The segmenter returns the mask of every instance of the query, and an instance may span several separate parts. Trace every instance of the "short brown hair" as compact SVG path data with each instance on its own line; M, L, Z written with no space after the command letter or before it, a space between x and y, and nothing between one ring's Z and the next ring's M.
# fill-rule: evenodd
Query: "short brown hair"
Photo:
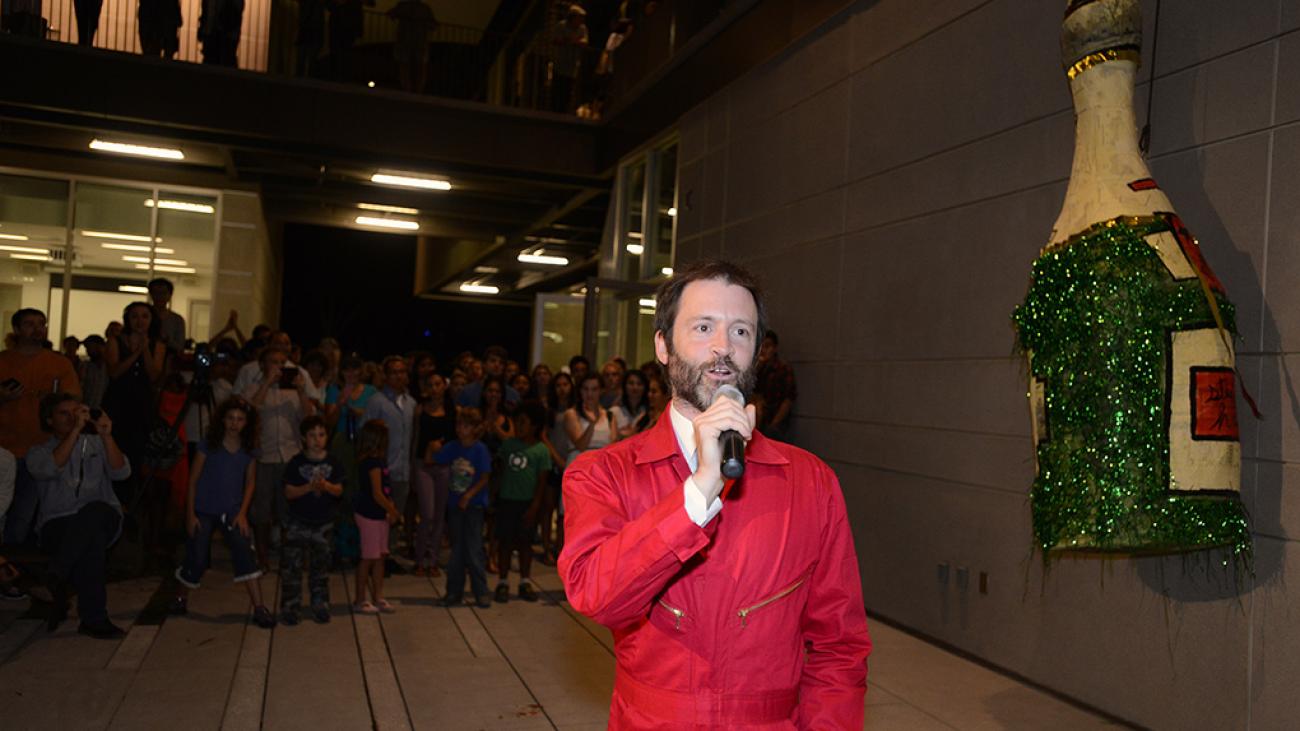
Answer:
M756 346L766 329L767 319L765 304L761 288L753 274L739 265L727 261L715 259L702 259L674 272L673 276L660 286L656 298L655 331L662 332L670 352L672 348L672 330L682 294L687 285L695 281L721 280L729 284L742 287L749 291L755 302L758 320L755 324L755 340Z
M472 407L467 407L458 410L455 421L459 424L463 423L468 426L476 428L482 425L483 421L483 416L480 409Z

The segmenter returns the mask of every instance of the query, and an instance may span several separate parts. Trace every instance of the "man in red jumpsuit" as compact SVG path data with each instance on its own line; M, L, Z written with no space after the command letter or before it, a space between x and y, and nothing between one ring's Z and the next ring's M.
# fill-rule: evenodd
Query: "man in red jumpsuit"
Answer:
M581 457L566 472L563 486L567 540L558 566L571 605L613 631L616 645L616 677L609 725L615 729L862 729L869 643L856 556L841 491L833 471L810 453L754 432L754 408L713 394L724 383L748 393L753 387L757 340L766 330L764 306L752 276L727 262L704 261L680 271L661 287L657 300L655 344L658 361L667 365L674 401L652 429ZM730 428L747 439L744 477L728 488L721 475L720 433Z

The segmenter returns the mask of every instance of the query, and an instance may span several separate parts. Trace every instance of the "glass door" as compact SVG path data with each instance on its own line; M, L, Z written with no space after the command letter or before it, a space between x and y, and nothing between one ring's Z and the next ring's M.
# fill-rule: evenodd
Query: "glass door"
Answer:
M654 359L654 293L658 286L654 284L592 278L588 280L586 288L584 322L584 353L592 363L593 371L616 356L620 356L633 368L644 362Z

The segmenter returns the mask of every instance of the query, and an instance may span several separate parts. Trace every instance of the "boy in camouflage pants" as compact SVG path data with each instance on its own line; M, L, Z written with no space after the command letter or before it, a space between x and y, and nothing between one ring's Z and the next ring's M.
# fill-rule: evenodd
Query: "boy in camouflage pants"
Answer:
M298 625L303 567L309 562L309 586L312 617L318 624L330 621L328 584L331 561L332 531L343 489L343 468L327 451L329 430L321 417L313 416L303 420L300 429L304 444L304 450L291 459L284 470L283 487L288 506L282 525L282 553L280 566L281 596L281 623L291 626Z

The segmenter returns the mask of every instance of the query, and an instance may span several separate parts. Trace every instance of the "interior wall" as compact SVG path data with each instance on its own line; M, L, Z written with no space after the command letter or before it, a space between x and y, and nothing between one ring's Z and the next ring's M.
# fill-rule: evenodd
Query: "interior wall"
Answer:
M1073 115L1057 41L1065 0L863 0L681 119L678 261L720 255L746 262L765 279L782 350L799 377L795 440L829 461L840 476L853 522L868 609L1132 722L1160 729L1289 728L1300 711L1291 680L1300 675L1300 599L1286 588L1300 585L1300 405L1292 375L1300 371L1300 290L1294 286L1300 255L1300 0L1182 0L1161 6L1158 53L1151 54L1156 0L1143 1L1147 30L1136 100L1139 120L1145 118L1151 70L1155 66L1151 167L1239 308L1239 366L1265 417L1256 423L1243 403L1243 492L1255 529L1254 576L1216 564L1223 556L1059 561L1047 573L1033 550L1027 491L1034 475L1023 364L1015 353L1010 314L1026 293L1030 268L1063 202L1072 155ZM957 567L969 568L971 579L963 589L955 581ZM988 594L978 593L978 573L988 573ZM939 564L950 565L949 581L940 580Z

